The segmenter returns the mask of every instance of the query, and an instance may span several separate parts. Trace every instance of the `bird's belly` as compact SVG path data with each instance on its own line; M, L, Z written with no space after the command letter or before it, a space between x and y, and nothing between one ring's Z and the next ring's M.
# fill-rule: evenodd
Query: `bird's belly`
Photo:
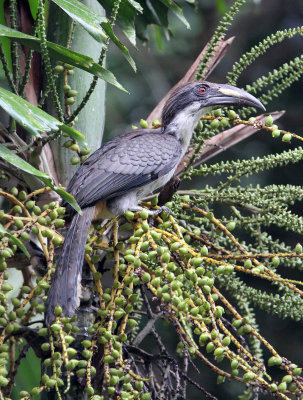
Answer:
M164 186L172 177L174 173L175 169L174 169L165 175L160 177L149 184L143 186L138 188L137 191L137 196L138 200L141 200L147 196L153 193L158 189Z

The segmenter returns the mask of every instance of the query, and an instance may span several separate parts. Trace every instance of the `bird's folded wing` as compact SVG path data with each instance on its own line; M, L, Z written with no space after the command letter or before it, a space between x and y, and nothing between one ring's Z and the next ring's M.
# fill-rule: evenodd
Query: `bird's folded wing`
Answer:
M100 201L120 196L132 189L145 185L166 174L177 165L181 154L181 146L178 140L173 136L162 134L160 130L150 130L144 129L125 134L108 142L98 150L92 154L78 170L67 187L67 191L73 195L81 207L92 205Z

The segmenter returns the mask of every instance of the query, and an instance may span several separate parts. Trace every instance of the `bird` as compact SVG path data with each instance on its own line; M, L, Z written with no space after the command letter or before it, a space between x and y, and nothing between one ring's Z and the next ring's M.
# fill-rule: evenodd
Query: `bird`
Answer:
M75 198L82 210L82 215L76 212L67 204L67 213L73 213L71 224L67 232L61 252L58 259L47 299L45 319L47 326L54 321L54 313L56 306L61 306L63 316L69 317L73 316L79 304L79 293L86 242L90 225L95 220L102 220L122 215L128 210L136 212L142 210L140 200L162 188L173 176L176 169L186 152L194 130L203 115L220 106L247 106L265 110L263 104L255 97L242 89L226 84L213 83L206 81L199 81L183 84L174 90L164 105L161 118L162 124L158 129L136 129L122 134L110 140L89 156L76 172L69 183L66 190ZM148 210L149 215L160 211Z

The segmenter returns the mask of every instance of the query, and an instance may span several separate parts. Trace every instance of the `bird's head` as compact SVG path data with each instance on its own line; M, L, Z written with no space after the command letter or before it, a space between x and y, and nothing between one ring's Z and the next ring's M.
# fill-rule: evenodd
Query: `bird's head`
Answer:
M225 84L218 84L205 81L199 81L185 84L177 88L171 95L164 106L162 114L162 123L165 128L167 126L174 121L178 114L182 113L182 118L186 119L198 116L198 118L219 106L231 105L240 106L246 106L258 108L264 111L266 109L259 100L244 90Z

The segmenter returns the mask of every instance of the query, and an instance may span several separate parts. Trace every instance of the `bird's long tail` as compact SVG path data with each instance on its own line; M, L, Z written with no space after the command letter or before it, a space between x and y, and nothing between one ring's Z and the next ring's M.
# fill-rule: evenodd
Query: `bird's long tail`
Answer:
M83 209L83 215L75 214L70 227L65 238L64 244L58 260L46 304L46 308L45 321L48 326L54 321L54 312L56 305L61 306L64 315L71 317L74 313L79 304L79 289L81 280L86 241L89 229L94 213L94 207L88 207Z

